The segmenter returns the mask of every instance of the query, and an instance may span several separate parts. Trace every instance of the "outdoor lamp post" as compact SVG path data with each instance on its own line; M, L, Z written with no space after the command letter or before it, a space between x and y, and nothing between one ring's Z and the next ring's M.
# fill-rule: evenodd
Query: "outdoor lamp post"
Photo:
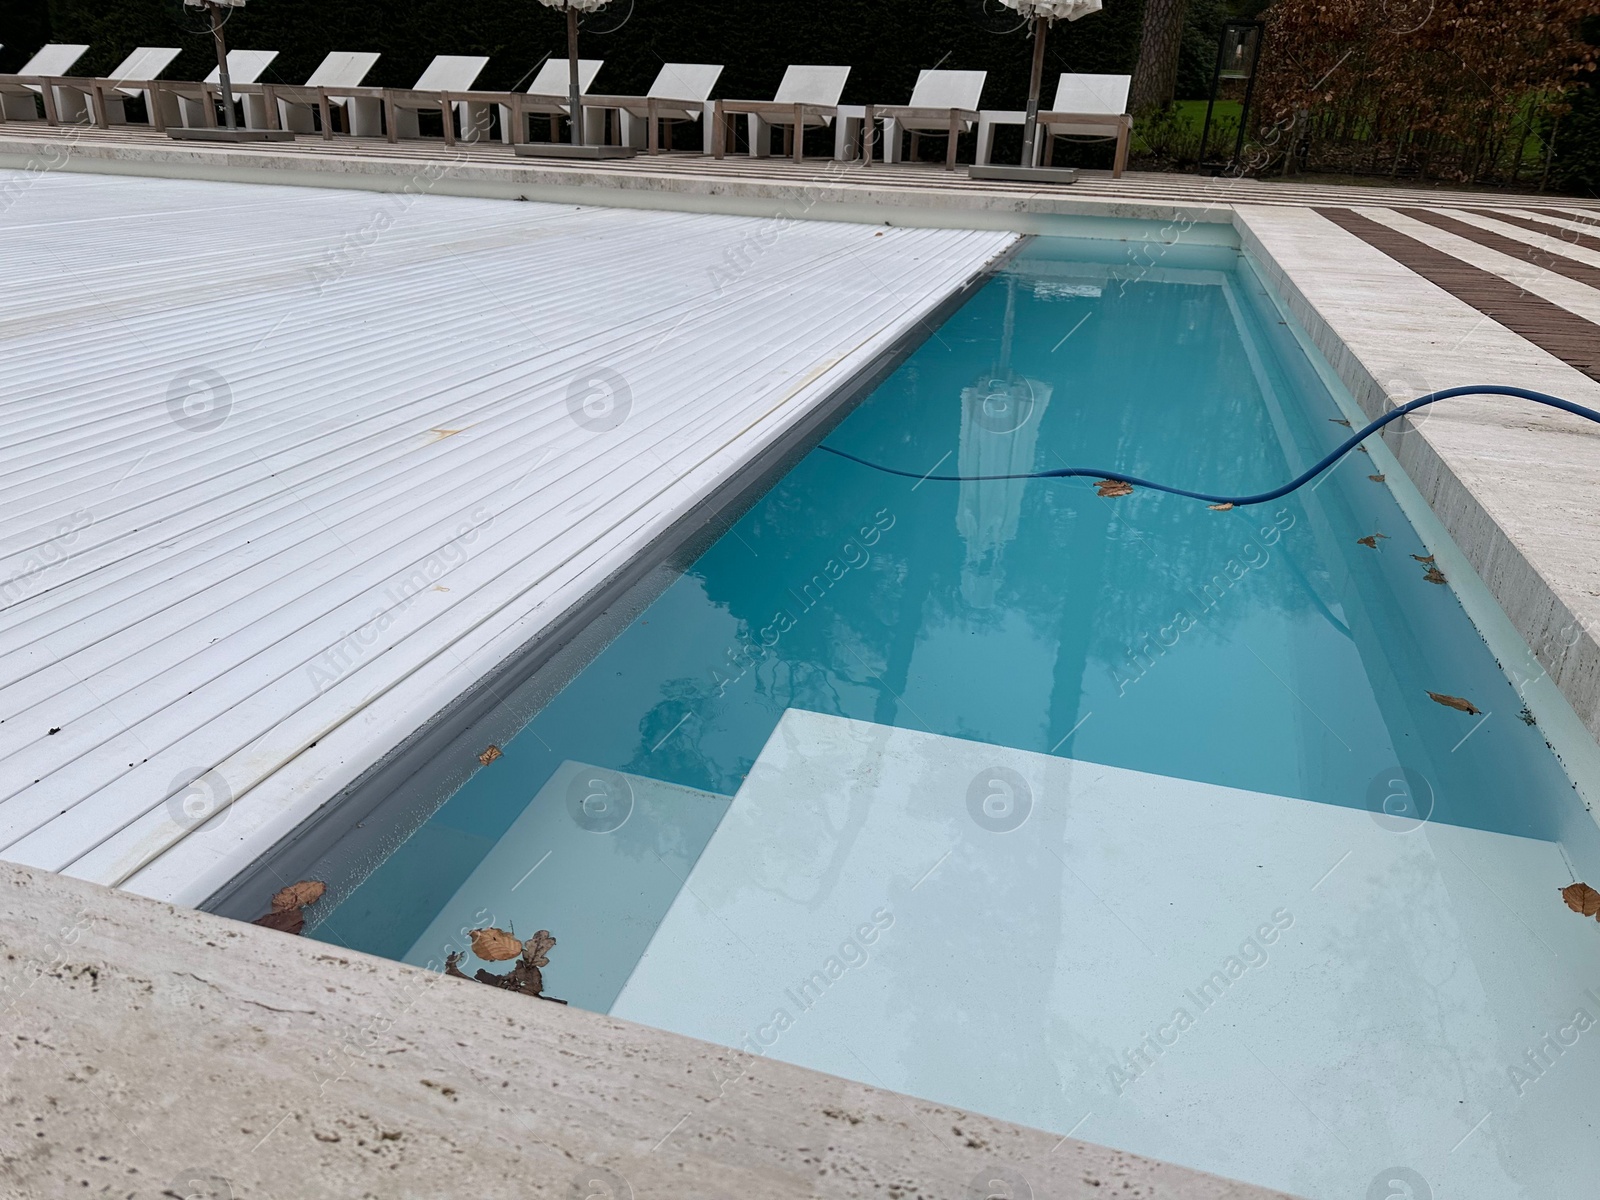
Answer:
M1038 115L1049 26L1058 20L1075 21L1102 8L1102 0L1000 0L1003 4L1025 17L1031 26L1034 40L1028 99L1023 127L1023 148L1020 168L972 168L969 173L975 178L995 178L1022 179L1032 176L1042 179L1055 179L1063 174L1034 166L1034 153L1038 132Z

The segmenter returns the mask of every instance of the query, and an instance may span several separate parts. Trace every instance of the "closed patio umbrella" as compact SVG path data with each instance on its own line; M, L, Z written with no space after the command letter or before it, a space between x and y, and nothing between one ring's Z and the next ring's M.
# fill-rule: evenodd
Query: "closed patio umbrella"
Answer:
M1037 117L1041 92L1046 40L1049 26L1058 20L1075 21L1102 8L1102 0L1001 0L1002 4L1018 12L1029 20L1033 30L1034 46L1029 91L1023 137L1022 167L1029 168L1033 165L1033 153L1037 132Z
M611 0L539 0L545 6L562 10L566 12L570 62L569 89L571 140L573 145L581 145L583 137L583 122L580 104L580 90L578 40L578 19L580 13L595 11L608 4Z

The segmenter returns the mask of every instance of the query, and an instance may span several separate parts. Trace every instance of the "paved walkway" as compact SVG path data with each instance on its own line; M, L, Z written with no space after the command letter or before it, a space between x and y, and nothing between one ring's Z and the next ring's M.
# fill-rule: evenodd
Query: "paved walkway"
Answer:
M730 155L720 160L700 153L675 152L599 163L515 156L510 147L496 142L445 144L439 139L387 140L302 136L291 144L214 146L173 140L133 126L104 130L10 123L0 126L0 158L66 141L80 154L126 158L132 153L159 153L170 159L226 161L245 154L257 161L353 173L385 164L398 172L413 164L427 177L431 166L490 168L507 177L606 184L622 189L667 191L763 185L786 190L809 185L833 185L866 193L883 190L946 196L968 207L1038 198L1228 207L1236 204L1359 205L1377 201L1409 205L1463 204L1481 209L1553 203L1553 198L1502 192L1477 192L1443 188L1336 185L1132 171L1115 180L1108 171L1084 171L1076 185L1038 189L1033 185L971 180L963 167L953 172L932 164L841 163L819 157L796 164L790 159ZM1559 201L1561 209L1583 208L1600 220L1600 201Z

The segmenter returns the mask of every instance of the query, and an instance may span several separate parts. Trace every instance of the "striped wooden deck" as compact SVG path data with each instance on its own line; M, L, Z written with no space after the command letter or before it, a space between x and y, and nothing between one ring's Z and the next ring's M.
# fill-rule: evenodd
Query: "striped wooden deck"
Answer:
M1558 252L1548 247L1549 240L1581 237L1587 242L1597 241L1558 224L1544 229L1545 223L1481 208L1452 211L1404 206L1388 211L1503 255L1507 269L1493 270L1464 260L1447 241L1432 244L1385 221L1383 211L1362 213L1347 207L1317 207L1318 213L1519 335L1598 381L1600 374L1600 253L1582 246ZM1546 280L1552 275L1582 286L1580 291L1565 292L1558 299ZM1504 224L1508 233L1486 228L1462 218L1468 211ZM1513 235L1520 229L1534 234L1546 244ZM1526 263L1532 271L1518 272L1512 265Z

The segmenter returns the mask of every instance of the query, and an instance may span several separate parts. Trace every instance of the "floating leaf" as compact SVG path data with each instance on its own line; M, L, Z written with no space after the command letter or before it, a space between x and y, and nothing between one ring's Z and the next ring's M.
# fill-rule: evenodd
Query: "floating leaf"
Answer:
M1096 482L1097 493L1102 498L1114 498L1129 495L1134 491L1133 486L1125 481L1119 480L1106 479Z
M1214 511L1230 511L1236 506L1230 502L1209 505L1208 508Z
M297 936L302 932L305 922L303 910L298 906L285 909L276 909L251 923Z
M523 950L523 956L529 960L535 967L543 967L548 965L548 953L557 944L555 938L546 930L539 930L526 943Z
M492 744L478 755L478 760L482 765L486 766L491 764L502 756L503 752L498 745Z
M1368 475L1369 480L1378 483L1384 483L1386 478L1384 474Z
M1352 428L1351 423L1349 420L1341 418L1329 418L1328 420L1333 423L1341 425L1347 428Z
M469 931L474 955L486 961L502 961L517 957L523 948L523 943L511 934L496 928L491 927Z
M1438 704L1472 715L1479 715L1482 711L1470 702L1462 698L1430 691L1426 693Z
M1435 559L1435 555L1419 556L1414 554L1410 556L1417 562L1427 564L1433 563Z
M1425 573L1424 578L1427 582L1438 584L1446 584L1447 580L1441 571L1435 565L1429 565Z
M1600 920L1600 892L1585 883L1579 882L1559 890L1563 900L1571 910L1584 916L1592 916Z
M540 967L548 964L547 951L556 945L556 940L546 930L540 930L523 947L520 957L511 971L504 975L497 975L485 969L480 969L471 977L466 976L459 966L462 955L458 952L448 953L445 963L445 974L460 978L472 978L483 984L562 1004L566 1001L543 995L543 981Z
M308 880L294 883L274 894L271 901L271 908L275 913L304 907L320 900L326 891L326 884L320 881Z
M1373 533L1375 534L1356 539L1359 544L1375 549L1377 548L1377 540L1382 539L1388 540L1388 535L1385 535L1380 532Z

